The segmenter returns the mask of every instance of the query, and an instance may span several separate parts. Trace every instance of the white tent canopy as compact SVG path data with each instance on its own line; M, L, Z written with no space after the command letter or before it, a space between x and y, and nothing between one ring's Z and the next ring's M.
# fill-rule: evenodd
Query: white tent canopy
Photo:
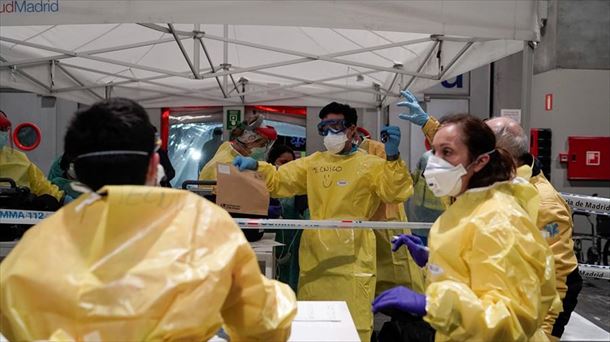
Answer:
M110 95L136 99L147 107L190 105L230 105L253 104L318 106L336 100L362 107L374 107L395 100L399 89L407 87L417 91L522 50L523 41L539 40L537 0L454 1L154 1L19 0L6 7L9 2L1 2L0 27L0 86L61 97L84 103L91 103Z

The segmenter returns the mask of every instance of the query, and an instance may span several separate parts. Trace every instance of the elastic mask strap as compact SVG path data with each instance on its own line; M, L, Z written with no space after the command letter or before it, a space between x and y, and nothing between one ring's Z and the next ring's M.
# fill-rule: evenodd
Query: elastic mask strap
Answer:
M467 166L466 169L467 170L473 165L477 163L482 157L486 155L490 155L497 151L498 150L494 149L493 150L483 153L476 158L475 161L474 161Z
M123 150L113 150L111 151L102 151L87 153L77 156L74 160L85 158L101 156L123 155L132 155L149 156L149 153L143 151Z

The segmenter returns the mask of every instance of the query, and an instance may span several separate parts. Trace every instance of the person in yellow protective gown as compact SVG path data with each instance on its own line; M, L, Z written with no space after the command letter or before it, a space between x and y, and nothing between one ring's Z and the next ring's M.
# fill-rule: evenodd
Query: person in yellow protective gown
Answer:
M437 196L453 196L455 200L433 225L429 238L429 252L410 236L404 235L398 238L397 246L405 244L416 261L428 268L426 294L421 295L404 288L395 288L380 295L373 303L373 311L397 310L423 316L436 332L435 341L543 341L548 340L541 327L548 310L560 310L561 304L555 287L554 264L551 250L535 225L539 202L536 189L522 178L514 179L515 165L509 153L501 148L497 148L494 134L482 120L468 115L456 115L444 118L433 140L434 156L430 157L424 174L431 189Z
M520 125L512 119L506 118L494 118L486 121L487 125L494 131L497 139L497 145L507 150L517 165L517 175L529 181L537 189L540 200L536 225L544 234L554 256L555 267L556 287L563 304L563 311L559 312L550 311L546 316L543 328L548 338L555 341L560 339L576 305L578 296L582 288L582 279L579 272L572 239L573 227L570 208L540 170L539 162L529 153L529 146L527 136ZM411 94L403 94L405 97L404 106L409 107L410 113L401 114L403 118L421 126L426 138L431 141L440 125L438 120L424 112Z
M283 165L278 168L265 162L257 162L251 158L237 157L233 163L241 169L256 169L263 174L272 197L278 198L307 194L312 220L338 219L353 220L369 220L382 202L389 203L403 203L412 191L412 181L404 162L399 158L398 147L400 140L400 129L394 126L383 128L389 137L385 146L387 160L359 151L353 141L356 129L357 115L354 108L334 102L322 108L319 115L322 120L318 126L319 132L324 138L325 152L318 152ZM369 341L372 329L372 316L370 305L375 293L376 256L375 237L371 229L322 229L304 231L301 240L299 255L300 272L298 294L299 300L325 300L346 301L362 341Z
M4 112L0 111L0 178L11 178L16 182L17 186L29 188L32 194L37 196L50 195L60 202L65 194L59 188L48 181L45 175L36 165L31 162L25 154L11 147L9 143L10 139L10 131L11 123Z
M242 122L239 127L235 128L230 134L234 138L227 142L222 143L216 153L208 163L204 165L199 175L199 180L209 180L216 181L217 163L231 163L236 156L250 156L257 160L265 160L265 155L277 138L277 133L274 127L263 125L263 117L259 115L255 115L250 120Z
M423 293L424 289L424 279L422 270L414 263L408 252L404 248L392 253L392 237L402 234L411 234L410 229L398 229L396 230L373 230L376 240L377 274L376 291L376 295L395 286L403 285L417 292ZM407 217L403 203L397 204L393 204L381 203L374 215L369 219L372 221L390 221L407 222ZM381 158L386 159L384 144L378 141L373 140L366 136L361 141L359 148L369 154L378 156Z
M233 341L286 341L290 334L291 322L296 313L296 298L288 286L265 278L261 273L253 251L231 217L223 210L205 199L186 191L146 186L155 183L159 157L155 152L154 130L144 109L131 100L115 98L95 104L72 121L66 135L66 153L72 156L77 179L91 190L27 232L21 241L0 265L0 330L10 341L56 340L69 341L99 340L104 341L182 340L206 341L222 326Z
M485 122L496 133L497 145L509 151L518 166L517 174L531 183L538 191L540 198L540 206L536 225L544 234L554 256L555 266L555 272L557 290L563 302L563 309L562 313L549 312L543 326L546 334L552 340L559 341L577 303L578 294L582 288L582 279L579 273L577 260L574 252L573 233L573 225L570 208L562 197L554 188L541 171L539 163L529 152L528 138L522 127L512 119L501 117L491 119Z

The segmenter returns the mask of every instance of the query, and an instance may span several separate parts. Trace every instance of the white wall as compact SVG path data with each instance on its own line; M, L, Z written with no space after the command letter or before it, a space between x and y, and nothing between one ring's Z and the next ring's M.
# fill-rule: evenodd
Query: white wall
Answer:
M552 152L551 181L558 191L581 194L591 194L596 193L604 197L610 197L610 182L588 182L584 181L568 182L565 166L559 163L559 153L567 152L567 142L568 136L610 136L610 70L590 70L556 69L533 76L533 84L530 128L552 128ZM544 104L545 94L553 94L553 111L545 111Z
M149 117L152 124L159 130L160 130L161 115L161 108L145 108L146 111Z

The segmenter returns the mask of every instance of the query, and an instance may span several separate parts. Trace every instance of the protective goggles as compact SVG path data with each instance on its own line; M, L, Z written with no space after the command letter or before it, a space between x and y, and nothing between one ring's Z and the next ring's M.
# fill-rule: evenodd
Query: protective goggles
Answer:
M346 130L348 126L345 120L322 120L318 125L318 133L322 136L326 136L330 133L337 134L342 132Z

